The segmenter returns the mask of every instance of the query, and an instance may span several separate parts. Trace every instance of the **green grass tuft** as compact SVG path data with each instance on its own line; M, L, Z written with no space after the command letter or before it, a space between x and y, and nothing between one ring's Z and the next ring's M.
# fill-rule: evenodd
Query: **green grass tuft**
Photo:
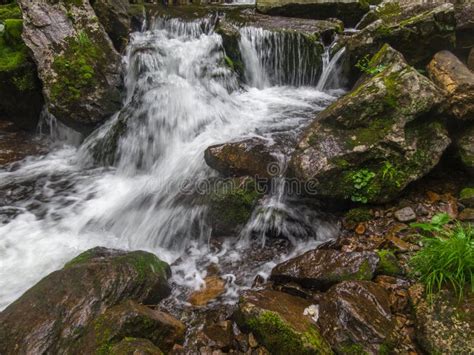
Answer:
M451 286L460 300L464 295L466 287L470 284L471 292L474 291L473 282L474 256L474 230L471 226L467 226L457 223L454 227L442 229L437 232L434 237L427 237L423 238L423 248L413 256L410 262L414 274L420 281L426 285L426 291L429 299L435 293L445 286Z

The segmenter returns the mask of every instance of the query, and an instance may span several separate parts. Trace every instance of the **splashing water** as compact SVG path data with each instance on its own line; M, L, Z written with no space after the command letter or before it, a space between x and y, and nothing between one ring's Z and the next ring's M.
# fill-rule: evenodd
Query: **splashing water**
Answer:
M256 273L267 273L276 260L289 256L282 252L270 262L241 262L254 237L268 228L270 218L280 234L287 236L304 235L309 238L308 244L298 244L293 253L300 251L334 235L336 227L313 216L308 208L293 203L278 189L260 205L266 208L276 206L287 213L287 217L278 219L270 211L263 220L254 216L246 227L246 237L224 240L218 250L209 244L210 228L205 224L206 206L197 204L182 191L189 182L218 176L205 164L203 152L210 145L250 136L261 136L273 142L284 139L295 141L305 124L339 95L342 91L322 92L312 87L295 87L304 84L317 83L317 73L302 59L306 54L291 55L293 63L302 67L305 74L276 74L282 68L279 63L268 64L268 53L262 50L257 41L246 42L249 36L243 36L241 46L248 73L257 62L265 64L254 71L258 77L264 70L269 79L263 86L259 79L242 89L235 76L225 65L221 36L213 32L211 20L188 22L158 19L148 31L133 34L124 60L126 92L123 109L95 132L79 147L71 145L77 137L61 128L48 116L46 120L56 137L64 143L46 156L29 158L20 164L0 170L0 214L14 210L0 226L0 309L5 307L46 274L61 267L74 256L91 247L102 246L133 250L139 249L152 251L169 263L176 261L173 267L173 281L186 289L199 287L205 274L205 265L218 262L226 273L235 272L227 292L229 302L235 299L237 287L248 287ZM288 43L276 40L270 52L282 55ZM308 220L316 227L307 230ZM275 84L291 84L296 86L270 86ZM243 32L249 34L254 30L246 28ZM97 166L97 161L109 164Z

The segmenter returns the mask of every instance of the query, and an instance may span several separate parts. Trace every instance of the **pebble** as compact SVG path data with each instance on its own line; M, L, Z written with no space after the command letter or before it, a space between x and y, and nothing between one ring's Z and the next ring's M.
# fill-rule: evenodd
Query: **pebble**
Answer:
M416 220L417 217L415 213L411 207L405 207L395 212L394 215L397 220L401 222L410 222Z

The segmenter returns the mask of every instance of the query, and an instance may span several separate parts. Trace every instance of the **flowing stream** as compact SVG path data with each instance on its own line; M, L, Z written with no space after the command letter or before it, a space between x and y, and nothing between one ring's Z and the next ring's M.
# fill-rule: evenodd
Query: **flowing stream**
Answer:
M187 293L202 286L207 265L217 263L229 280L224 302L235 302L239 288L250 286L257 273L265 277L274 263L336 236L337 225L288 195L283 185L287 151L281 153L281 175L275 179L275 189L261 200L255 213L240 234L215 243L210 242L211 231L205 220L208 206L194 202L188 187L198 181L206 181L219 175L205 164L203 151L210 145L247 137L260 137L275 145L283 141L295 142L303 127L321 110L342 94L342 90L330 89L340 52L330 62L328 57L319 76L309 66L304 51L292 58L293 73L283 66L285 52L284 39L256 28L243 27L240 46L246 67L246 82L240 84L237 77L225 64L221 37L213 31L213 22L207 19L191 22L158 19L147 31L133 34L124 61L125 91L123 109L79 145L80 137L57 122L45 112L41 132L47 132L53 142L51 152L45 156L28 158L0 171L0 311L40 279L83 251L95 246L150 251L172 264L176 299L184 300ZM290 240L286 250L271 249L270 236L276 233ZM252 259L250 251L270 255L267 259ZM283 60L269 65L269 58L277 55ZM271 43L271 49L262 48L262 43Z

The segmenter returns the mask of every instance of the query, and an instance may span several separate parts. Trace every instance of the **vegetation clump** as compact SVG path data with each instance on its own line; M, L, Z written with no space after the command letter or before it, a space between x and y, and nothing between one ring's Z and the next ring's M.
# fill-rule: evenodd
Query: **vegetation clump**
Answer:
M448 225L449 219L444 213L434 216L431 222L423 224L413 224L411 225L431 234L431 236L424 236L422 240L423 248L412 257L410 264L413 270L413 275L425 284L427 294L430 298L435 293L439 292L443 287L448 286L452 287L457 296L461 299L469 285L471 292L474 291L473 275L474 267L474 229L470 226L465 226L458 222L453 225Z

